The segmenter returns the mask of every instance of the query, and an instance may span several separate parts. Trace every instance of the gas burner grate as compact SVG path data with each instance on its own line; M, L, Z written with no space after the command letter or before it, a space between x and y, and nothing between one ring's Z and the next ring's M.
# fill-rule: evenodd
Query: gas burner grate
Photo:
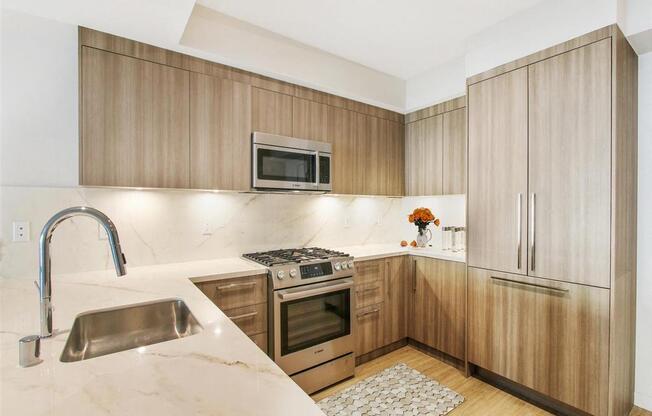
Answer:
M348 254L332 250L313 247L310 248L288 249L275 250L263 252L248 253L243 255L243 257L264 265L268 267L285 264L292 264L318 260L325 260L336 257L346 257Z

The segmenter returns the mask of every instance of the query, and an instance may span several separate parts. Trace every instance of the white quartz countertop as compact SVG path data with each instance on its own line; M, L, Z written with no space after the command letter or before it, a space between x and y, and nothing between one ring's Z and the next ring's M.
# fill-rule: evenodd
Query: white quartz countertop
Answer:
M57 335L41 342L42 363L31 368L19 368L18 363L18 340L23 336L36 333L39 327L37 291L30 279L0 278L0 414L5 415L212 415L323 415L318 406L190 281L189 277L231 277L266 271L262 267L242 259L216 260L149 267L129 268L126 277L116 278L112 271L93 272L53 277L54 326ZM75 316L84 311L174 297L183 299L203 327L203 332L188 337L73 363L61 363L59 358Z
M28 368L18 367L18 341L21 337L37 333L39 326L38 294L31 279L0 278L0 414L41 415L98 415L121 414L189 415L194 414L245 415L323 415L315 403L216 306L196 288L193 282L230 278L267 272L265 267L241 258L224 259L128 268L128 275L118 279L112 270L53 276L54 336L41 342L41 364ZM184 300L203 327L201 334L73 363L61 363L59 358L76 315L87 311L168 298L179 298ZM430 248L418 249L401 247L393 243L333 248L353 255L359 261L398 255L412 255L464 262L464 255Z
M402 247L398 244L370 244L364 245L338 247L333 249L344 252L354 256L355 260L362 261L394 256L409 255L432 258L450 261L461 262L466 262L464 251L453 252L449 250L443 250L439 248L429 247L422 248Z

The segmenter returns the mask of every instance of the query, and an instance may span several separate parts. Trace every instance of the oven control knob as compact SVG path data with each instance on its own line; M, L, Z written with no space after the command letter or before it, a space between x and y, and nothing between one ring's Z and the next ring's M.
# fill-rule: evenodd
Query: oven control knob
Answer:
M334 265L335 270L338 271L341 269L341 266L339 262L335 262Z
M284 279L285 275L285 272L281 270L277 272L277 278L280 280Z
M348 263L348 267L351 269L353 269L354 264L353 261L349 260Z
M295 278L297 276L297 272L296 269L292 269L289 271L289 275L291 278Z

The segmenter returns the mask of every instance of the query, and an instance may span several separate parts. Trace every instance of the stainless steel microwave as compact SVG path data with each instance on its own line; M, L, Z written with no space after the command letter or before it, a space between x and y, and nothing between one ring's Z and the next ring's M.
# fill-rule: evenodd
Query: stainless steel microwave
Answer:
M258 132L254 132L252 136L252 187L259 189L314 191L332 191L331 169L332 146L328 143Z

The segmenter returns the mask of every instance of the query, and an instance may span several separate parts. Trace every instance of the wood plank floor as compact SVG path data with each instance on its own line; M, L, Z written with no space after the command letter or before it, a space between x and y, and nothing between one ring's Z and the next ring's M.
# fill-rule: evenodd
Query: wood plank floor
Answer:
M388 354L356 367L356 377L317 393L312 396L315 401L331 396L365 378L381 371L398 363L402 362L454 390L465 397L465 402L449 414L453 416L496 415L506 416L513 415L525 416L552 415L537 407L473 377L466 378L459 370L420 351L410 346L406 346ZM652 416L652 413L639 409L635 409L630 416Z

